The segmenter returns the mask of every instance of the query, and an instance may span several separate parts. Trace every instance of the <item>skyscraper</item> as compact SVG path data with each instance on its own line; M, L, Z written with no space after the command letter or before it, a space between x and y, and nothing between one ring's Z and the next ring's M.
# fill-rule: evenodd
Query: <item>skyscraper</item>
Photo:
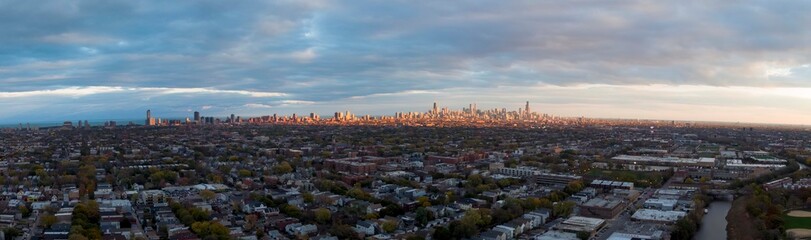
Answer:
M436 102L433 103L432 113L435 115L439 114L438 113L438 106Z
M194 114L194 122L199 124L201 119L200 118L200 113L197 111L195 111Z
M151 110L147 110L146 115L145 125L151 125L151 120L152 118L151 114Z

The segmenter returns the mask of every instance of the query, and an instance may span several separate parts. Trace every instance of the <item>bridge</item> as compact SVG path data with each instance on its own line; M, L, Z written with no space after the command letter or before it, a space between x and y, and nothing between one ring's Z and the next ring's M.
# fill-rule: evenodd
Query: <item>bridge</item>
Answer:
M710 196L716 199L723 200L731 201L734 200L735 191L726 189L708 189L705 193L709 196Z

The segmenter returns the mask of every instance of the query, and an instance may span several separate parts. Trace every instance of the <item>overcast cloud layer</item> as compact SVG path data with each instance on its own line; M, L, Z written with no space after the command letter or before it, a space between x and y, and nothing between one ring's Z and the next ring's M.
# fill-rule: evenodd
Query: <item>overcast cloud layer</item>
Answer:
M388 115L396 111L425 111L433 100L457 109L473 101L481 106L518 108L526 99L538 105L537 110L555 115L639 118L682 119L811 124L811 98L811 2L805 1L418 1L116 1L86 0L49 2L0 0L0 123L93 119L141 118L147 108L159 116L184 117L196 109L206 115L256 115L343 111Z

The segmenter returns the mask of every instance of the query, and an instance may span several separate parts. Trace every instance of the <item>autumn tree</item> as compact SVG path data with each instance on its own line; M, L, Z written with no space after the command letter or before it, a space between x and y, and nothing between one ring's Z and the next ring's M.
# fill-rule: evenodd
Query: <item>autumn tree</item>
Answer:
M57 223L58 221L57 217L51 214L45 214L40 217L40 226L45 229L47 229L51 227L52 225Z
M200 197L206 201L208 201L207 202L212 200L216 197L216 193L210 190L208 190L207 189L199 192Z
M384 221L381 227L386 233L393 233L397 228L397 222L389 220L385 220L387 221Z
M311 193L304 193L303 192L302 197L305 203L313 203L314 201L314 195Z
M283 174L290 173L293 171L293 167L287 162L286 161L282 161L282 162L274 166L273 167L272 169L275 174Z
M319 224L324 224L328 223L331 219L331 213L328 209L322 208L320 208L313 211L314 213L315 218L316 222L321 223Z

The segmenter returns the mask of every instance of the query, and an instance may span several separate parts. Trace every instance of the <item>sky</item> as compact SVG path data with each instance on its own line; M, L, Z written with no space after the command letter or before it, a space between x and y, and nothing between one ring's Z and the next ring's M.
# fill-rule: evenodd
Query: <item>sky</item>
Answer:
M811 124L811 13L811 1L675 1L671 0L463 1L282 0L278 1L118 1L96 0L51 1L0 0L0 123L122 119L143 119L148 108L157 117L190 117L194 110L205 116L255 116L292 113L330 115L336 111L351 111L356 114L391 115L395 112L428 111L433 101L456 110L476 102L479 109L498 108L518 109L529 100L534 111L561 116Z

